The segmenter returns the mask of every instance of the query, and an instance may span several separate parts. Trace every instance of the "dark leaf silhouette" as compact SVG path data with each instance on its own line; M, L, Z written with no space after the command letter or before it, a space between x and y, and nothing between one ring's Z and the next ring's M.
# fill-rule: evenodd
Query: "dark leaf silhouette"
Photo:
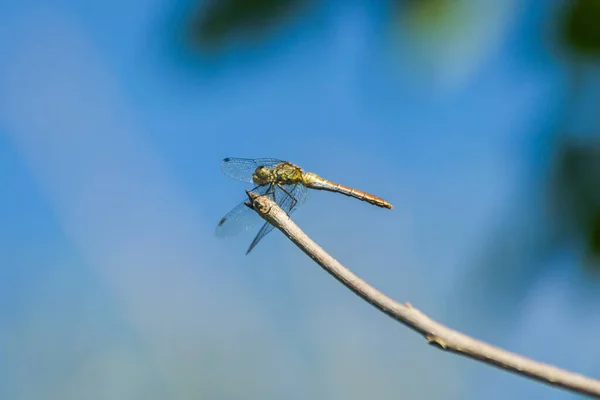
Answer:
M583 241L593 259L600 260L600 142L588 140L586 141L569 141L563 145L557 158L552 179L553 199L556 215L567 228L578 238Z
M203 8L194 14L191 25L191 38L193 43L205 49L218 49L233 39L248 38L261 38L280 23L287 20L302 7L307 5L310 1L290 0L213 0L203 3Z
M600 1L596 0L572 0L568 6L565 16L562 28L562 33L563 39L569 47L579 53L600 57Z

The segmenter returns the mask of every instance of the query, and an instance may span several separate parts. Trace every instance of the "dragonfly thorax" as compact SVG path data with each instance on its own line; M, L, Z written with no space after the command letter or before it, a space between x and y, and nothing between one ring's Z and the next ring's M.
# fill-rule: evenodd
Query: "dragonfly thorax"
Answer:
M270 184L295 184L302 181L303 172L299 167L287 162L283 162L271 168L263 166L259 166L255 171L252 177L254 183L260 186Z

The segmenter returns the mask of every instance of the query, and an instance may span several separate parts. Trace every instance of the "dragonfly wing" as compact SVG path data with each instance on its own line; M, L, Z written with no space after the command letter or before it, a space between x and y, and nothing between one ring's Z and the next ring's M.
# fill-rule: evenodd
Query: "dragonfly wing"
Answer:
M261 220L259 216L243 202L242 202L221 219L218 224L216 230L216 235L219 237L224 237L234 235L247 230L252 227L258 224Z
M304 204L308 197L308 191L306 186L299 184L297 184L292 192L292 196L296 199L296 203L295 206L288 212L290 213L296 210L298 206Z
M275 198L277 203L286 213L290 214L297 209L297 207L305 202L307 198L308 192L307 188L303 185L299 184L293 185L286 185L278 186L275 191Z
M230 236L245 231L253 227L263 220L254 210L245 205L245 201L241 203L224 216L219 222L216 229L216 236L221 237ZM269 186L260 186L253 189L253 192L263 195L269 191Z
M273 190L268 192L267 195L279 205L285 212L289 214L295 210L297 206L305 201L307 196L307 191L305 186L298 184L296 185L289 185L275 186ZM248 249L246 254L248 254L268 233L272 231L274 227L267 222L262 227L256 236Z
M229 157L224 159L223 160L221 166L222 171L228 176L236 180L248 183L252 183L252 176L256 169L260 166L272 167L279 164L283 161L277 159L267 158L250 159Z
M277 203L285 212L289 214L295 210L297 206L305 201L307 197L307 190L305 186L298 184L292 185L273 186L271 190L268 190L264 193ZM249 254L252 250L268 233L272 231L274 227L267 222L263 225L251 244L248 249L246 254Z
M246 255L250 253L255 246L259 243L261 239L265 237L268 233L272 231L274 227L270 224L266 222L259 231L249 247L246 253Z

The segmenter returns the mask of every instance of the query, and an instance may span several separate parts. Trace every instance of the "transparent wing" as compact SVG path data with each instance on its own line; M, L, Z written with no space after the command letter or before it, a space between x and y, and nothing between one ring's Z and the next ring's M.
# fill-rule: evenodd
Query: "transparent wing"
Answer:
M247 230L257 225L264 220L254 211L247 206L242 202L223 217L219 222L216 228L216 235L219 237L231 236ZM262 195L266 194L269 190L269 186L260 186L253 189L252 191Z
M305 186L298 184L294 185L290 185L274 186L272 190L267 195L279 205L285 212L289 214L296 210L298 205L302 204L306 200L308 191ZM249 254L252 249L274 228L270 223L265 223L261 228L252 242L245 254Z
M246 253L247 256L251 251L268 233L272 231L274 227L270 224L267 221L261 228L249 247Z
M270 158L259 158L255 159L237 158L228 157L228 158L223 159L221 166L222 171L228 176L239 181L250 183L252 183L252 176L258 166L272 167L282 162L281 160Z
M275 193L275 199L278 204L286 213L290 214L297 209L297 207L304 203L307 198L308 192L307 188L303 185L299 184L289 185L276 186Z

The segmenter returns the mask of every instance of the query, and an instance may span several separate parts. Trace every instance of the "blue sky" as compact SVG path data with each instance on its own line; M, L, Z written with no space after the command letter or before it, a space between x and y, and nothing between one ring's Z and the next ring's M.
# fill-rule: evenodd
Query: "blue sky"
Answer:
M31 0L0 5L0 182L4 190L0 206L0 397L13 399L54 398L345 398L475 398L540 397L563 400L571 395L428 348L422 339L373 310L322 272L277 232L270 233L249 257L244 255L253 233L225 241L214 236L216 221L244 198L245 186L222 175L219 162L225 156L274 157L290 160L329 179L377 194L396 205L391 212L328 193L315 193L293 218L321 245L363 278L399 301L409 301L435 319L524 354L597 376L600 366L594 338L600 319L592 315L572 317L572 306L598 309L598 295L581 296L574 305L572 294L585 286L577 271L578 256L566 250L533 272L514 276L528 282L525 292L490 292L488 301L475 308L466 288L478 288L490 236L519 222L535 237L543 229L536 196L558 114L565 97L565 75L538 33L549 2L506 2L504 6L477 6L482 19L448 44L458 46L470 37L481 37L461 52L437 54L415 45L410 32L399 32L398 41L390 40L384 8L361 2L326 2L257 48L240 45L211 63L185 56L170 39L177 16L186 6L155 0L88 2ZM498 311L510 298L518 305L507 315Z

